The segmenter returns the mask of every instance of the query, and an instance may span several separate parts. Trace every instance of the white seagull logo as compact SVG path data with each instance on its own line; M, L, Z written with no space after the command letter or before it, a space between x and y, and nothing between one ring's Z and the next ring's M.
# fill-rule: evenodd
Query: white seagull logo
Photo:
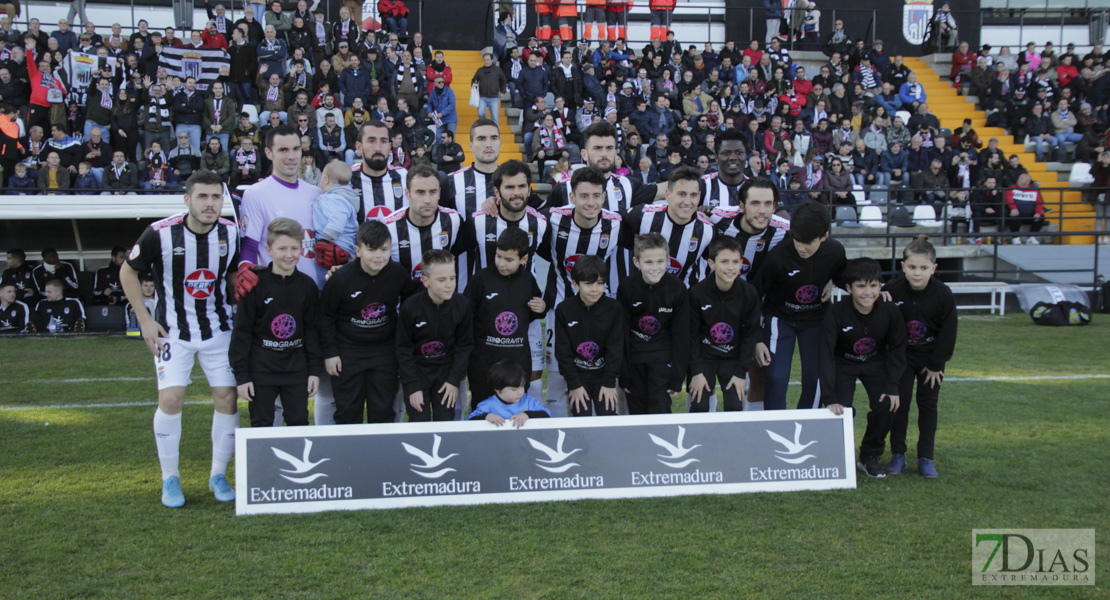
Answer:
M574 449L568 452L563 451L563 445L565 438L565 432L559 429L559 435L557 441L556 448L553 449L546 445L531 438L528 438L530 445L535 449L546 455L548 459L537 459L537 463L547 463L553 465L565 461L572 455L580 451L582 449ZM580 466L578 463L567 463L567 464L556 466L550 466L538 465L540 468L553 473L562 473L573 467Z
M306 439L302 458L299 459L283 451L273 447L270 448L278 458L290 464L294 469L280 469L285 473L290 473L296 475L307 473L322 463L330 460L330 458L325 458L314 462L310 461L309 457L313 443L311 440ZM322 472L303 477L291 477L281 473L282 477L294 483L309 483L319 478L328 476Z
M424 472L416 469L435 469L451 458L458 455L458 453L453 453L444 457L439 456L439 449L442 438L438 435L434 435L434 441L431 455L407 443L402 443L405 450L412 455L423 461L423 464L411 464L413 472L426 478L438 478L449 472L456 471L452 468L446 468L431 472Z
M684 447L684 443L685 427L678 427L679 433L675 445L653 434L649 434L649 436L655 444L663 448L669 452L670 455L658 454L660 463L675 468L683 468L694 462L700 462L699 459L693 458L678 462L667 462L677 460L682 458L695 449L701 446L701 444L696 444L690 447Z
M816 456L809 454L794 458L784 458L787 456L793 456L799 454L808 447L817 441L812 441L803 445L800 442L800 436L802 428L801 422L796 422L795 432L793 441L788 440L780 435L770 430L766 430L771 439L785 447L787 451L779 450L775 450L776 454L783 455L775 457L790 464L799 464Z

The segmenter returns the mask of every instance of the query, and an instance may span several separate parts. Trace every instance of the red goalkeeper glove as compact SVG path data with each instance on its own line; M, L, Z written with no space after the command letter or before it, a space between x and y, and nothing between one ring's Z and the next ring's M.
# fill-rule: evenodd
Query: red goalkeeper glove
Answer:
M315 243L316 264L325 269L329 269L346 264L350 259L349 253L334 243L325 239L317 239Z
M236 300L240 300L256 286L258 282L258 276L253 270L258 266L248 262L241 262L238 268L235 290Z

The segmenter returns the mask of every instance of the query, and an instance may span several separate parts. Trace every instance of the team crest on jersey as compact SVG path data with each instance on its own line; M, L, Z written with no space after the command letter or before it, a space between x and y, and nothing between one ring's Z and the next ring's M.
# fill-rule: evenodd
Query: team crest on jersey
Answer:
M69 314L70 310L71 309L67 307L65 308L64 309L64 314Z
M438 241L439 245L443 248L447 247L449 243L449 234L446 232L442 232L438 234Z
M695 252L697 248L699 242L699 238L695 237L691 237L688 248L688 252Z
M614 184L614 189L612 195L616 203L620 203L623 198L623 191L620 186Z
M139 257L141 252L139 244L135 244L132 249L129 255L129 260L134 260Z
M763 251L766 245L766 244L764 240L760 240L756 242L755 247L755 252L759 252Z
M569 256L564 259L563 266L569 274L572 270L576 261L582 257L581 253L575 255Z
M239 223L240 227L241 230L246 231L248 223L248 218L245 214L240 217Z
M227 240L220 240L218 246L219 244L219 256L226 257L228 252L228 244Z
M216 281L216 277L214 273L207 269L199 269L186 276L184 288L187 293L191 296L198 299L207 299L212 293L214 289Z
M400 182L395 182L392 186L394 197L400 199L403 194L403 190Z
M530 231L526 234L528 235L529 245L531 248L534 244L534 232Z
M599 249L606 249L609 244L609 238L610 238L609 234L601 234L599 241Z

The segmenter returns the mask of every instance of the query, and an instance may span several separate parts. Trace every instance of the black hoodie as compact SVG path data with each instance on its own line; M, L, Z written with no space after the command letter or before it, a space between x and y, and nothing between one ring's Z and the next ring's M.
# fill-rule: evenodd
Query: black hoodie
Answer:
M951 290L942 282L933 277L922 291L913 290L904 275L898 274L882 288L891 293L893 305L899 308L906 325L906 357L909 364L918 369L922 365L933 371L942 371L953 355L957 334L958 321L956 304Z
M258 285L240 300L236 313L229 351L229 360L238 385L253 381L272 385L293 384L306 380L309 375L320 376L323 371L323 363L319 348L318 323L318 289L312 278L298 271L289 276L278 275L269 268L259 275Z
M592 307L587 307L578 294L569 297L557 306L555 313L555 353L560 372L566 381L568 391L589 385L600 385L604 387L616 387L616 381L621 372L624 352L624 339L625 321L620 307L616 300L603 295Z
M471 304L463 295L456 293L448 300L438 305L433 302L428 291L423 291L410 297L402 303L398 318L395 345L401 381L405 396L447 383L460 387L466 373L473 344L473 317Z

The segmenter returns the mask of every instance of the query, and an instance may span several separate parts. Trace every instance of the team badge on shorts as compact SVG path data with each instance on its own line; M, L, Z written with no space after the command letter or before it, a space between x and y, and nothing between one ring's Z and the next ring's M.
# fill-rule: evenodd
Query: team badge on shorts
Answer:
M599 241L599 249L606 249L609 244L609 234L601 234Z

